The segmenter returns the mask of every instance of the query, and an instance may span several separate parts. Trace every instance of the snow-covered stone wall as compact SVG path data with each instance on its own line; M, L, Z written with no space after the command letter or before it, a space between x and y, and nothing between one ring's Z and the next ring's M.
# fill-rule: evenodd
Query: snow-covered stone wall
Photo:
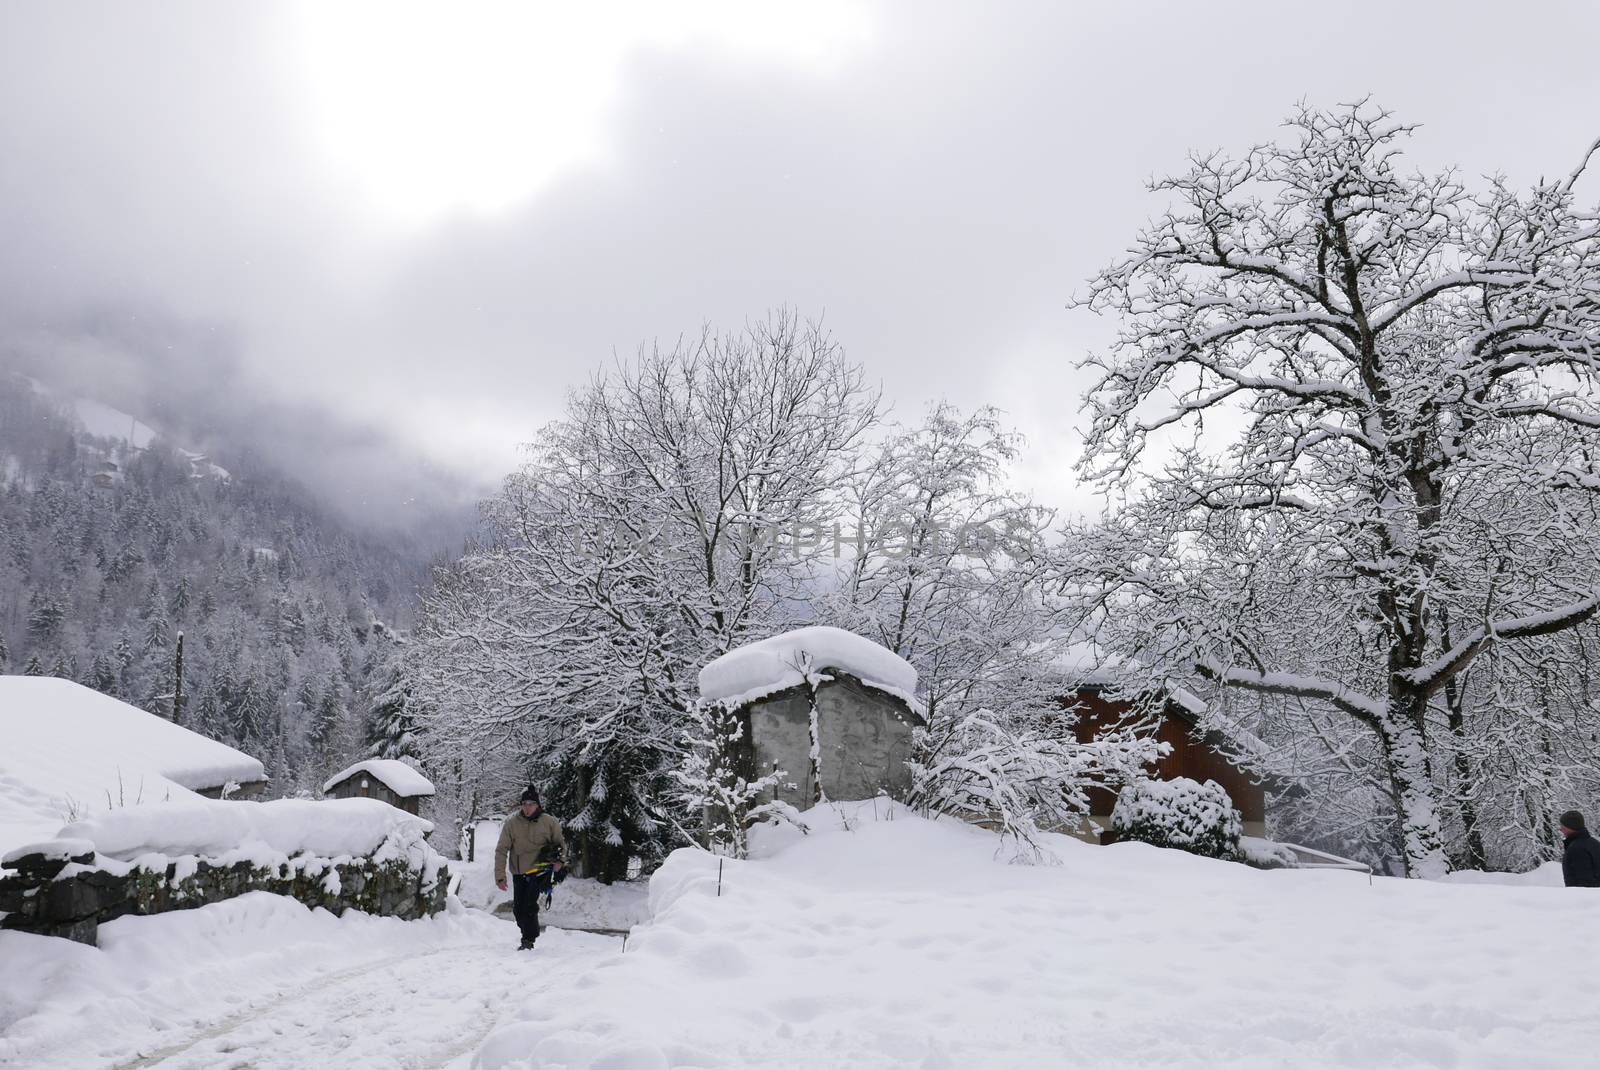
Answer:
M65 857L42 843L38 851L8 860L0 872L0 928L62 937L95 945L99 924L127 915L148 915L203 906L258 890L283 895L339 915L350 909L409 919L437 914L444 909L450 873L443 867L420 866L402 855L333 859L302 855L276 862L241 859L228 863L192 856L145 855L133 864L100 857L85 845Z
M148 914L197 907L257 890L283 895L338 914L350 909L405 918L417 918L443 910L449 877L443 858L424 841L432 824L375 800L236 802L199 800L128 807L64 827L56 840L22 846L0 856L0 926L94 943L99 923L129 914Z

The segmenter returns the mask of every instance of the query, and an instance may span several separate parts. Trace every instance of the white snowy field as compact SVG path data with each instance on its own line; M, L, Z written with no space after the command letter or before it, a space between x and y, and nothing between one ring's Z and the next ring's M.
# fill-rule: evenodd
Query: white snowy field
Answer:
M874 822L871 806L855 811L853 830L764 837L759 859L727 863L718 898L716 858L681 850L651 879L651 921L634 931L624 954L609 954L526 1001L519 1023L498 1028L478 1053L484 1070L655 1070L666 1067L775 1068L1310 1067L1582 1068L1600 1048L1600 1022L1589 1008L1600 894L1558 888L1413 882L1330 871L1260 871L1133 844L1102 848L1057 838L1060 867L1022 867L997 861L993 835L962 825L900 816Z
M1129 843L1104 849L1056 838L1059 867L1013 867L996 858L994 835L956 823L885 816L870 805L850 809L853 832L836 828L837 810L813 811L811 836L784 829L757 836L757 859L726 863L719 898L715 857L681 850L649 882L649 915L627 940L549 929L533 953L517 953L512 923L457 903L447 915L421 922L330 915L263 893L200 909L106 924L100 949L16 933L0 933L0 1068L291 1067L615 1070L787 1068L1328 1067L1570 1068L1591 1065L1600 1027L1588 1007L1600 894L1538 885L1409 882L1336 872L1263 872ZM569 880L569 913L631 920L638 908L633 887L604 891Z

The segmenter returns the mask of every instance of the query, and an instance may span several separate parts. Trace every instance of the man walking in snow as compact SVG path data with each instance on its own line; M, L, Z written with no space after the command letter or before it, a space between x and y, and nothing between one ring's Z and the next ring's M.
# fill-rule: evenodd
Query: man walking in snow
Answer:
M1570 887L1600 888L1600 843L1588 832L1583 815L1575 809L1560 815L1560 832L1564 839L1564 849L1562 865L1565 885Z
M519 808L506 819L497 843L495 854L495 877L497 888L507 890L508 860L512 884L514 915L521 931L519 950L532 949L539 933L538 896L549 888L556 874L565 867L566 847L561 827L554 817L542 812L537 791L531 786L522 794Z

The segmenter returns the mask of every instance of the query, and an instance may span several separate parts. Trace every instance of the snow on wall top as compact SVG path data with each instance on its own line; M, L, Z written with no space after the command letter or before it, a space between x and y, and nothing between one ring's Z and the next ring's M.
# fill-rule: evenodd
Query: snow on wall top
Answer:
M377 779L393 792L401 797L430 796L435 795L435 788L431 781L418 770L402 761L395 759L369 759L355 764L330 777L321 788L325 793L338 783L358 774L364 773Z
M143 803L198 799L193 791L264 779L261 761L137 708L67 680L45 677L0 676L0 848L50 836L65 822L86 814Z
M867 685L901 699L920 714L922 705L916 700L917 672L906 660L870 640L836 627L808 626L736 648L711 661L699 672L699 688L702 699L740 705L804 684L809 673L831 667L856 677Z
M68 860L90 854L95 848L88 840L56 838L39 842L25 844L7 851L0 858L0 865L7 865L25 857L37 855L50 860Z
M405 841L417 841L433 827L431 823L374 799L305 800L288 799L265 802L225 801L196 798L184 802L117 809L64 827L60 836L89 841L97 852L128 861L144 854L265 857L305 854L329 858L370 855L392 837Z

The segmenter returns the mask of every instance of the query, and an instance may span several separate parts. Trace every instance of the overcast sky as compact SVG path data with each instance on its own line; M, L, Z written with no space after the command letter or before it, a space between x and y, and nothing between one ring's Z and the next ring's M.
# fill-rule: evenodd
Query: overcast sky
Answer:
M1424 127L1412 145L1415 163L1525 179L1568 172L1600 131L1600 10L1586 3L1406 5L952 3L658 4L70 4L0 4L0 359L51 363L107 392L278 455L316 485L389 516L410 496L480 495L516 460L515 449L609 356L710 323L734 327L781 304L820 317L908 420L934 399L1000 405L1031 442L1021 477L1048 503L1072 506L1080 356L1106 339L1107 325L1064 304L1160 207L1143 182L1181 165L1187 151L1267 141L1298 99L1326 105L1367 95Z

